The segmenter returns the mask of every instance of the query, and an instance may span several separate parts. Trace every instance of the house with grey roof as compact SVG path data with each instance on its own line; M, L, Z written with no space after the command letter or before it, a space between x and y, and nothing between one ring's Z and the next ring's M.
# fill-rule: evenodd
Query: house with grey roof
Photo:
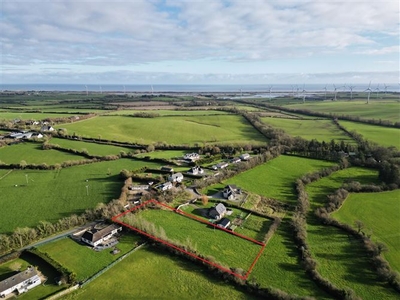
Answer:
M176 174L171 174L173 175L169 176L169 181L171 182L175 182L179 183L183 181L184 177L182 174L183 173L174 173Z
M116 234L122 230L122 227L118 225L114 224L101 228L97 228L93 227L92 229L88 230L82 235L81 240L82 241L94 247L108 240Z
M33 267L28 267L27 270L18 273L0 282L0 297L3 298L14 292L19 295L41 284L41 280L36 269Z
M218 220L220 219L226 214L227 210L225 206L221 203L218 203L216 206L209 208L208 212L208 216L213 219Z

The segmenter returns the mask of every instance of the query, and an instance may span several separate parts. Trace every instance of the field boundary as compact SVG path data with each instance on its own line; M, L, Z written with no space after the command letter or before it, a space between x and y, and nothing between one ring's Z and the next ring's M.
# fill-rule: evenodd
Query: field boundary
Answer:
M196 216L174 208L160 202L156 200L152 199L147 201L142 204L124 212L113 217L112 216L112 221L120 224L130 229L148 237L152 239L187 255L211 266L230 274L243 280L247 280L247 279L254 267L264 250L267 244L241 234L239 234L224 228L222 228L210 222L200 218ZM168 209L177 213L185 216L189 218L200 222L241 238L261 246L261 248L254 260L251 264L249 268L244 275L233 272L232 270L222 266L219 264L208 260L173 244L168 242L153 235L147 233L135 227L125 223L118 219L130 213L146 206L151 203Z

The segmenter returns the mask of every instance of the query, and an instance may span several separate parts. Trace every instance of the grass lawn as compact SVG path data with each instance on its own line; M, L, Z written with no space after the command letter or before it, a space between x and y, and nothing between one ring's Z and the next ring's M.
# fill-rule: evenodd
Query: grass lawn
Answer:
M0 281L5 279L15 274L16 274L15 270L26 270L28 266L33 266L37 267L42 274L47 277L47 281L43 284L34 288L28 292L19 296L18 295L18 299L43 299L52 294L67 287L65 285L59 286L56 283L54 279L59 275L55 269L44 261L36 256L29 254L22 254L19 258L9 261L0 265Z
M234 184L247 191L268 197L277 199L292 204L296 204L297 198L294 188L294 183L296 179L307 173L308 173L332 166L335 163L319 160L282 155L264 164L242 173L223 182L223 184L215 185L208 188L207 194L213 194L228 184Z
M101 144L86 142L75 140L63 139L57 138L53 138L49 141L51 145L52 144L58 145L64 148L73 149L80 151L87 150L89 154L94 155L101 156L112 155L116 155L123 151L127 153L134 151L136 149L131 148L119 147L117 146Z
M161 300L178 299L186 299L190 300L195 299L201 300L216 299L256 299L247 295L228 284L209 275L206 269L182 258L169 255L163 251L153 248L145 248L137 251L96 279L87 286L66 297L66 299L94 299L98 300L105 299L157 299Z
M315 139L321 142L323 141L328 142L332 140L339 141L343 141L346 143L353 143L355 142L342 131L330 120L307 120L299 119L277 118L263 117L262 121L271 126L283 129L287 133L292 136L299 136L305 139L310 140Z
M341 288L348 287L354 290L356 294L364 299L398 299L398 295L389 287L380 281L375 274L372 268L363 246L357 240L349 239L345 232L333 227L320 225L311 211L308 218L307 235L310 248L318 263L318 270L322 276L326 278ZM358 181L362 183L366 183L377 182L377 171L363 168L348 168L334 173L330 176L309 184L306 188L310 201L312 210L325 204L327 195L332 193L341 186L344 181L351 180Z
M374 142L385 147L394 146L398 149L400 149L400 129L396 128L391 128L374 125L365 124L347 121L340 121L340 124L344 127L349 131L355 131L360 134L366 139L370 141ZM399 117L399 109L397 113Z
M147 209L137 213L126 216L120 219L127 224L132 224L132 220L141 218L155 224L154 225L158 228L158 232L164 230L166 237L160 237L164 240L166 238L170 241L176 241L181 244L189 244L201 254L205 256L212 256L219 263L223 266L236 268L240 268L247 271L261 249L261 246L254 243L213 227L177 213L171 210L157 209Z
M83 160L84 157L75 154L59 151L54 149L46 150L42 150L42 143L36 143L29 142L25 143L21 143L14 145L7 146L0 148L0 160L7 164L19 164L23 160L28 164L40 164L45 163L49 165L53 165L57 163L61 163L67 161Z
M1 195L0 200L0 233L13 231L16 227L35 226L42 220L54 222L63 217L76 213L82 213L85 209L94 207L100 202L106 203L119 196L123 181L119 176L121 169L133 170L146 166L157 168L159 164L148 162L138 161L130 159L119 159L121 160L102 162L49 171L29 170L15 170L0 180ZM88 186L88 195L87 193L86 186ZM25 183L28 177L28 184Z
M354 221L359 220L363 222L366 231L372 230L373 234L372 237L375 241L379 241L386 244L389 251L384 253L385 257L396 271L400 272L400 220L399 216L400 210L400 190L396 190L378 193L351 193L340 209L331 215L340 221L354 226Z
M39 250L46 253L56 261L70 270L77 274L77 280L82 281L88 278L126 253L130 250L134 248L136 242L140 240L140 237L136 235L126 233L119 239L120 243L115 246L122 251L118 254L114 255L109 252L113 249L108 249L98 252L95 251L90 247L80 244L69 238L65 238L39 247Z
M107 139L141 143L142 144L149 144L155 142L165 142L169 144L185 144L206 143L253 144L262 144L266 142L266 138L254 129L243 117L235 115L212 115L208 116L181 116L169 117L147 118L138 118L123 116L103 116L69 124L63 124L58 127L65 128L70 132L87 137L98 137L99 133L103 139ZM107 128L107 131L99 131L99 128Z
M288 105L287 107L298 109L308 109L306 110L321 112L335 114L339 116L343 115L347 115L358 116L365 119L378 119L389 120L393 122L398 122L399 116L400 105L398 101L377 101L373 100L371 94L371 99L372 99L368 105L366 104L366 100L348 101L337 101L309 102L304 104L300 104Z

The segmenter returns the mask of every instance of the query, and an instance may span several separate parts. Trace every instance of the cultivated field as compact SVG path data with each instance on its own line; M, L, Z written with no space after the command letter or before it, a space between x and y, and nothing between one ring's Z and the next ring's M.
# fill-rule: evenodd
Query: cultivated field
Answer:
M86 137L100 137L106 139L133 142L144 144L150 144L156 142L165 142L169 144L185 144L192 145L196 143L214 143L218 142L228 144L261 144L266 142L266 139L247 122L243 117L234 115L213 115L209 116L191 116L185 117L179 116L173 117L143 118L138 118L123 116L96 117L83 121L70 124L64 124L59 127L65 128L70 132L74 132L79 135ZM101 130L99 128L107 128L107 131Z
M364 225L363 231L372 232L372 236L373 240L382 242L387 245L388 251L383 254L394 269L400 272L400 220L399 216L400 208L400 190L377 193L351 193L340 209L332 214L335 218L344 223L354 226L354 222L357 220L361 221Z
M391 128L374 125L371 125L346 121L340 121L340 124L344 127L349 131L355 131L363 136L363 138L378 144L382 146L388 147L393 146L400 150L400 129L396 128Z
M310 140L315 139L321 142L323 141L328 142L332 140L332 139L338 142L342 141L346 143L356 143L342 131L330 120L309 120L299 119L277 118L263 117L262 121L271 126L283 129L287 133L292 136L299 136L305 139Z

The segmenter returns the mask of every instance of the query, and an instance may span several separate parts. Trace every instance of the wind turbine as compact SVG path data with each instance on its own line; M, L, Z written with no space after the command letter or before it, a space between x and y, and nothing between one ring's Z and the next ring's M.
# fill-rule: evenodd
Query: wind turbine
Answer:
M305 95L306 89L305 91L305 87L303 84L303 91L302 89L303 97L303 103L305 103L306 93Z
M371 80L368 87L364 92L367 91L368 92L367 103L368 104L369 104L370 94L372 90L370 88L371 84Z
M325 99L326 101L327 93L327 86L326 84L324 88L325 94Z
M242 98L242 88L239 89L240 93L240 98Z
M387 86L385 83L384 85L384 89L385 93L384 92L385 96L387 92L387 88L391 86Z
M88 95L88 89L87 85L85 85L86 93L87 97Z
M297 98L299 97L299 90L300 90L298 86L298 84L296 88Z
M126 93L126 88L124 84L123 86L124 96Z
M379 87L379 83L378 86L374 89L376 92L376 99L378 99L378 94L380 90Z
M351 96L350 94L351 98L352 101L352 95L353 89L356 87L354 86L349 86Z
M292 90L292 97L294 98L295 97L294 90L294 86L293 85L291 86Z
M271 85L268 89L269 93L269 95L270 101L272 99L271 94L272 87Z
M333 84L334 88L334 99L336 102L337 98L337 88L335 84Z
M154 89L152 84L151 86L151 93L152 97L154 93Z
M102 86L100 84L100 92L102 95Z

